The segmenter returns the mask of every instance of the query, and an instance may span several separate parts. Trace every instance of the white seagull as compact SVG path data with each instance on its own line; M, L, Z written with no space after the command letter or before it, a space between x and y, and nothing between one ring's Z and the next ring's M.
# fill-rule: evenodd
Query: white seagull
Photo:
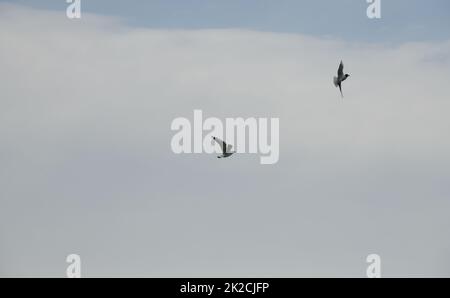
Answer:
M235 153L236 153L235 151L231 151L232 147L232 145L228 145L223 141L215 137L213 137L213 140L217 142L221 147L222 151L222 155L221 155L216 158L226 158L230 156Z
M345 74L344 76L344 70L343 72L344 66L344 65L342 61L341 61L339 66L337 74L338 76L333 78L334 85L340 89L341 95L343 98L342 88L341 83L347 79L350 75L349 74Z

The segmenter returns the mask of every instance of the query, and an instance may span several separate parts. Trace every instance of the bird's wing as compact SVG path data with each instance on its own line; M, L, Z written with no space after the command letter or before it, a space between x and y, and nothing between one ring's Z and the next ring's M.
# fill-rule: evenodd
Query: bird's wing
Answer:
M343 77L344 74L343 73L344 65L342 61L341 60L338 70L337 74L338 72L338 77L339 79Z
M227 152L230 152L232 150L233 146L229 144L225 147L227 148Z
M339 87L342 98L343 98L343 94L340 82L338 86L339 86Z
M214 137L213 138L221 147L223 153L226 153L227 144L225 142L218 138Z

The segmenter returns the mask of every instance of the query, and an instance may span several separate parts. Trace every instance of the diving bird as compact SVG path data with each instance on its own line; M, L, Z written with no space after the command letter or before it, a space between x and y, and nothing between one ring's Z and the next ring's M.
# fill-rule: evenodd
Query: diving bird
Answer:
M341 95L343 98L342 85L341 87L342 82L346 80L350 75L349 74L345 74L344 76L344 65L342 61L341 61L339 66L337 74L338 76L333 78L334 85L340 89Z
M213 137L213 140L217 142L221 147L222 151L222 155L221 155L216 158L226 158L237 152L231 151L232 147L232 145L228 145L223 141L215 137Z

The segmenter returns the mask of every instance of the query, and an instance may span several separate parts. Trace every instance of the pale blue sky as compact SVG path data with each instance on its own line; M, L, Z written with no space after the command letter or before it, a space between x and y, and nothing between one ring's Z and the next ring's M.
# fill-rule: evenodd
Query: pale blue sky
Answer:
M382 0L382 20L371 20L367 18L366 13L367 4L365 0L322 0L318 1L304 0L244 0L160 0L138 1L85 0L81 2L83 12L90 12L110 16L117 16L125 19L128 24L135 26L142 26L154 28L242 28L268 31L298 33L319 36L328 36L353 41L395 42L441 40L448 40L450 35L450 2L446 0ZM67 5L65 0L0 0L0 2L8 2L47 9L64 10Z

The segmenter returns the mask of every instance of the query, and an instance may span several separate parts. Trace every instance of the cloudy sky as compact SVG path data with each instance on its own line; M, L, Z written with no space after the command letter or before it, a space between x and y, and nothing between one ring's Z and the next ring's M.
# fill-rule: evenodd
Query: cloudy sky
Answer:
M381 256L383 277L450 276L450 153L450 3L446 0L418 1L382 1L382 19L373 21L366 17L366 0L321 1L237 1L125 1L82 0L82 19L67 19L64 0L32 1L0 1L0 276L66 276L66 256L74 252L82 257L82 276L205 277L365 277L367 254L376 253ZM260 165L258 155L240 154L224 160L209 154L174 154L171 149L171 123L177 116L192 119L194 109L201 109L205 117L278 117L280 121L280 161L274 165ZM342 58L351 77L344 83L344 101L331 81Z

